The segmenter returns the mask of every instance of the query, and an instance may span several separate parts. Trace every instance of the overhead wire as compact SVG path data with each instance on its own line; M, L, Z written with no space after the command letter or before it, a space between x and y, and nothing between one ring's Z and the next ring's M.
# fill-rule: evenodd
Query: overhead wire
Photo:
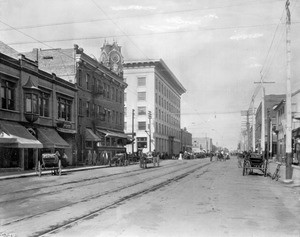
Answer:
M152 16L159 15L163 15L181 13L187 13L197 11L203 11L219 9L235 7L241 7L251 5L246 3L253 3L257 2L262 3L266 3L270 2L274 3L274 0L263 1L259 0L253 0L251 1L246 1L241 4L237 4L222 6L209 7L192 9L188 9L171 11L167 11L154 13L150 13L137 15L128 15L109 19L103 18L99 18L81 21L77 21L61 22L49 24L39 24L23 26L16 28L17 29L29 29L46 27L55 26L65 25L74 24L89 23L103 21L117 20L134 18ZM11 28L8 28L4 29L0 29L0 31L7 31L12 30ZM282 0L277 0L278 2Z

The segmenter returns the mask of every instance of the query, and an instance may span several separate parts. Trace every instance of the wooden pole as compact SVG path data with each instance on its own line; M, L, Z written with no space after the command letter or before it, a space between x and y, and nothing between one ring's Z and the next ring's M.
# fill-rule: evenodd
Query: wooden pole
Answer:
M291 179L292 177L292 122L291 101L291 44L290 33L291 19L289 7L290 3L289 0L287 0L286 3L286 11L287 15L286 20L286 46L287 74L286 87L287 85L286 92L286 179Z

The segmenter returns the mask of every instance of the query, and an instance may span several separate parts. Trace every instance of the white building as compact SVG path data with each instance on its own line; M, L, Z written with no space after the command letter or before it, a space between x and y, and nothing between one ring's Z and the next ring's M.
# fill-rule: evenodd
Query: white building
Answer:
M153 151L154 149L159 152L165 152L169 154L179 154L181 145L180 144L181 131L180 127L181 95L187 91L163 61L164 60L157 60L155 61L138 61L125 63L123 69L124 75L124 79L128 86L125 91L125 105L124 112L125 120L124 129L126 134L134 134L135 140L133 144L126 147L128 152L136 151L143 148L143 152Z

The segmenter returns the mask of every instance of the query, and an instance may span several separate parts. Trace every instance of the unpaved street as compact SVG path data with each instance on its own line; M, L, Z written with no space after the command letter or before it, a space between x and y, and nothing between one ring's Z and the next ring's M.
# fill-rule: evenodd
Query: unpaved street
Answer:
M69 174L61 177L47 176L4 181L0 182L1 190L0 202L1 208L1 233L10 234L16 236L125 236L299 236L300 207L299 190L286 187L282 184L260 175L242 176L242 170L236 167L236 159L232 157L231 161L210 163L208 159L186 160L182 161L176 160L163 161L158 168L141 169L136 165L125 167L106 168Z

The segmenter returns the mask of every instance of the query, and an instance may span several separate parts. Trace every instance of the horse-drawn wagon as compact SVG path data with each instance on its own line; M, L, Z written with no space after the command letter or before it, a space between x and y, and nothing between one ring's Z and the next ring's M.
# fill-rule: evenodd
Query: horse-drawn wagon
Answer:
M52 175L61 175L61 161L56 153L44 153L38 163L38 173L40 177L42 175L42 171L50 170Z
M261 170L259 171L263 172L264 176L267 176L268 161L264 158L262 154L254 153L250 153L245 156L243 166L243 176L252 173L254 169Z
M148 164L152 163L154 167L157 166L159 166L160 159L159 158L159 154L153 154L149 153L147 154L142 154L141 158L140 159L140 167L143 168L147 168L147 164Z

